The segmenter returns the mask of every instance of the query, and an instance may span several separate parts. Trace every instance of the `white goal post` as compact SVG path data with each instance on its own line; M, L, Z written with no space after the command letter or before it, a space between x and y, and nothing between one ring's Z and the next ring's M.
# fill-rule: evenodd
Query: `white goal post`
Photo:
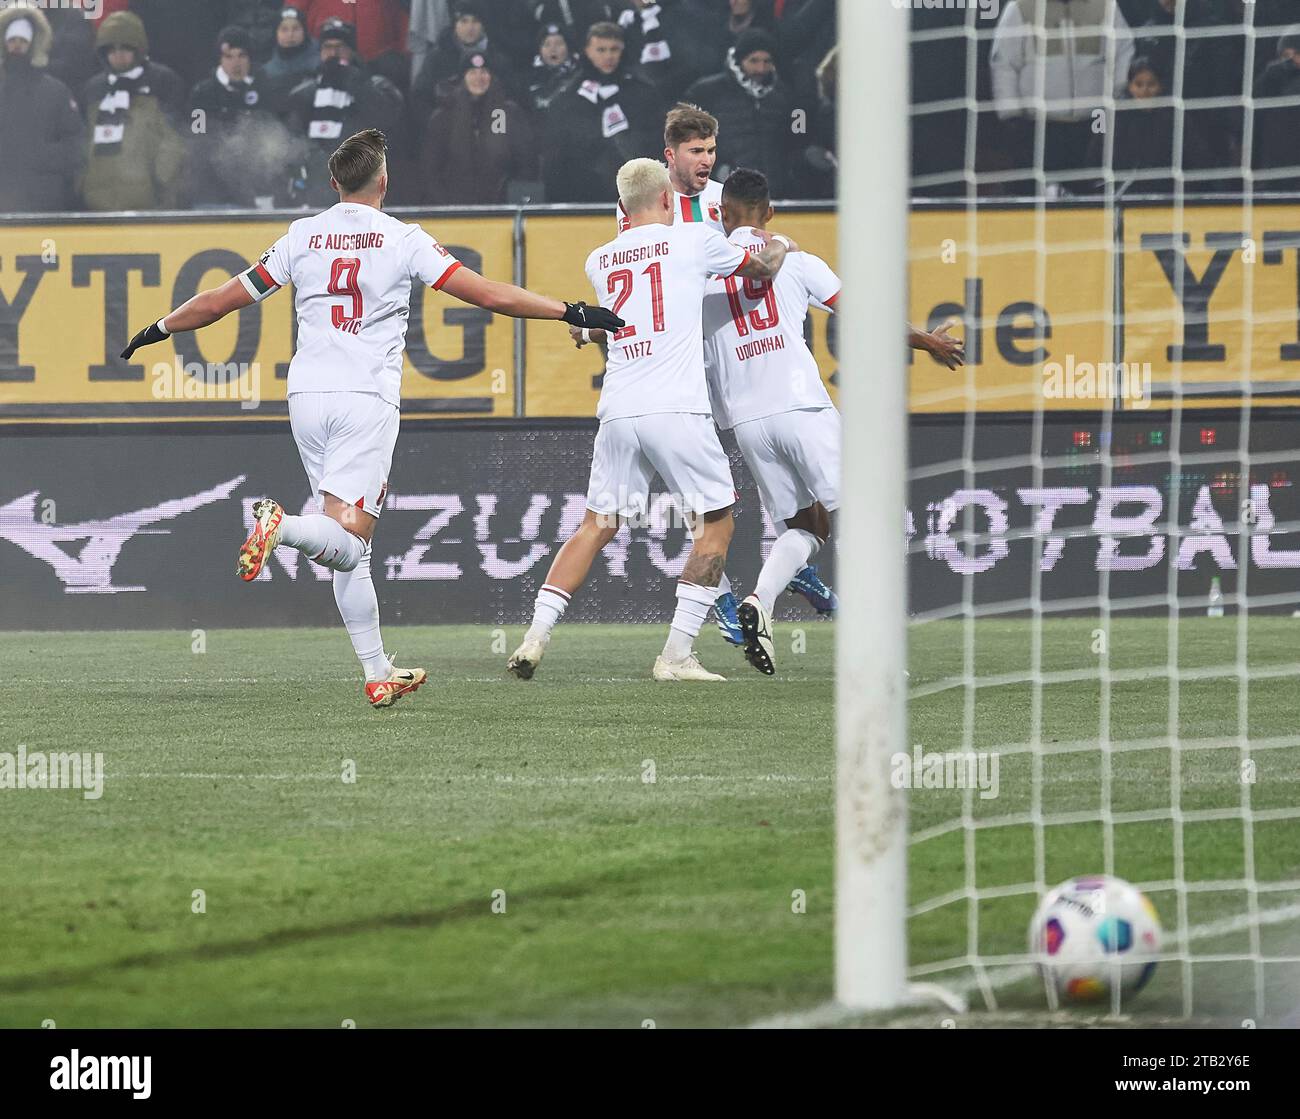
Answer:
M907 474L907 380L904 333L907 282L909 202L909 10L886 0L856 0L838 5L842 65L838 68L839 268L844 290L838 305L840 394L844 425L838 562L840 607L836 635L837 800L836 807L835 992L838 1003L852 1009L885 1009L902 1004L906 990L906 794L890 782L890 756L907 748L907 590L904 540Z

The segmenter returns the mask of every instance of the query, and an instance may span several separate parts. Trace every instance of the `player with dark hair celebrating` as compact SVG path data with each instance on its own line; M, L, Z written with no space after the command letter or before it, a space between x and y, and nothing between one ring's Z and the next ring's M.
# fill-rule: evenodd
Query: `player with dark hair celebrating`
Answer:
M624 320L601 307L567 303L486 278L465 267L418 225L401 222L381 210L389 185L384 134L370 129L350 137L333 153L328 166L340 203L318 215L296 221L255 266L218 288L202 292L134 337L122 357L177 332L199 329L294 284L298 345L289 369L288 400L293 435L312 488L322 501L323 513L291 517L272 499L254 504L255 525L239 553L238 573L246 582L257 578L277 545L297 548L313 561L332 570L335 600L365 674L367 698L373 707L387 707L425 681L425 670L395 668L383 650L377 599L371 578L371 537L383 504L398 428L403 356L413 282L417 281L484 309L521 318L560 320L581 328L622 328Z
M734 428L736 440L758 487L761 499L780 535L764 562L754 592L741 603L738 611L747 661L768 676L775 672L771 614L777 596L811 560L831 535L830 515L839 505L841 423L803 336L804 321L810 305L833 311L840 289L840 280L822 259L808 252L791 253L781 271L772 279L716 278L710 282L704 303L705 355L714 417L723 430ZM768 242L766 228L773 215L766 177L756 171L739 168L728 177L722 191L723 222L731 244L751 250ZM951 368L961 362L962 342L947 336L945 327L931 334L909 328L909 343L927 349Z

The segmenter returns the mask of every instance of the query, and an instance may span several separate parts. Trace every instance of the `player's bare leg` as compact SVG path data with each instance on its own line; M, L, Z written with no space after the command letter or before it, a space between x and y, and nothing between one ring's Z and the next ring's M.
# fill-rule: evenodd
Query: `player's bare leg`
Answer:
M246 581L256 578L278 544L301 550L309 559L332 570L335 601L366 677L366 696L373 708L388 707L409 692L413 692L427 679L424 669L397 669L383 651L378 605L371 575L371 541L377 517L326 492L323 512L296 517L285 514L279 504L267 498L254 505L255 527L240 552L239 573Z
M693 650L693 642L715 602L734 528L731 506L703 514L694 524L694 544L676 588L677 605L666 644L654 667L653 674L656 680L722 681L724 677L704 670Z
M544 654L551 632L562 616L572 596L584 582L596 557L618 532L620 522L615 514L599 514L588 508L578 528L559 550L536 599L533 620L521 644L507 661L507 670L520 679L530 679Z

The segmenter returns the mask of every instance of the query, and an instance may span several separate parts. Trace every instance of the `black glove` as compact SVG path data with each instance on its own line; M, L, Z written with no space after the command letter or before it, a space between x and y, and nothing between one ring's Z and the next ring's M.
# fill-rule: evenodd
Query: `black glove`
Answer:
M580 301L575 303L566 303L562 321L579 328L596 329L615 331L621 329L626 325L625 321L604 307L598 306L591 306Z
M121 355L122 359L129 360L137 349L163 341L170 336L162 331L157 324L153 323L135 335Z

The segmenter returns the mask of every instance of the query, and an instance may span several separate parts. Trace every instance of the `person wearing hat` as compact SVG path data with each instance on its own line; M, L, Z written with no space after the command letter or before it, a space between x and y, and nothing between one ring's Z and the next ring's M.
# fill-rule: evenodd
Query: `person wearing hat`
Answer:
M330 186L328 158L345 137L367 129L376 129L389 137L394 152L400 152L406 143L403 134L404 100L398 88L386 77L370 73L358 56L356 26L337 18L324 21L319 31L320 63L316 74L293 89L289 99L289 126L301 154L291 190L294 204L327 206L335 193Z
M409 22L408 9L410 5L404 0L304 0L299 6L305 8L308 21L308 33L320 40L322 28L330 21L340 20L351 24L355 30L354 49L373 70L377 70L376 61L384 56L405 54Z
M794 98L788 86L778 76L776 42L768 32L752 28L741 33L727 54L723 71L695 82L682 97L684 101L700 106L719 121L719 154L715 177L723 179L736 167L747 167L760 171L767 177L772 198L784 198L792 168L799 164L808 137L791 129Z
M279 22L275 30L275 41L271 56L263 71L267 80L287 91L316 72L319 65L319 48L316 42L309 37L304 13L299 7L289 6L282 9Z
M64 83L46 73L52 34L45 14L38 9L10 8L0 12L0 43L4 49L0 69L0 153L0 213L67 211L74 208L72 187L84 161L84 128L70 90Z
M252 65L253 37L245 27L233 24L220 32L216 49L218 63L214 75L195 86L191 96L191 196L194 206L251 208L282 190L288 182L284 154L289 148L288 132L275 116L275 95Z
M543 111L567 83L577 69L577 63L561 26L557 24L547 24L540 28L537 39L537 52L533 61L529 82L529 101L535 111Z
M545 134L543 172L548 202L613 202L617 199L616 179L619 168L630 159L641 157L662 158L662 132L666 103L656 88L639 76L626 56L624 31L613 22L599 22L589 27L577 70L544 113Z
M187 125L188 90L179 73L167 65L155 61L151 56L151 40L143 21L135 12L124 11L110 14L100 23L95 45L102 69L87 85L83 91L80 103L85 111L91 112L109 90L126 81L123 75L131 75L130 81L147 87L173 125L179 129Z
M506 85L513 96L515 89L514 71L504 53L496 48L495 40L490 40L486 20L487 7L479 0L454 0L451 4L452 22L444 31L420 72L412 90L412 96L417 112L426 118L443 98L459 87L464 59L477 53L486 59L498 85Z
M103 19L97 37L97 48L106 70L88 83L82 100L90 129L88 160L81 187L86 209L98 211L175 209L180 206L186 149L172 122L185 114L185 100L177 73L149 59L149 40L142 20L133 12L116 12Z
M263 68L269 61L276 45L277 31L283 20L283 12L286 5L293 6L293 0L225 0L225 13L228 24L240 27L247 31L250 37L251 55L254 65ZM305 16L301 16L302 24L305 31Z
M473 53L462 61L460 80L429 120L421 147L422 193L419 201L437 205L472 204L500 204L508 201L508 185L511 180L536 180L536 158L531 129L523 125L524 111L511 99L495 79L485 54ZM505 128L494 126L503 121Z

